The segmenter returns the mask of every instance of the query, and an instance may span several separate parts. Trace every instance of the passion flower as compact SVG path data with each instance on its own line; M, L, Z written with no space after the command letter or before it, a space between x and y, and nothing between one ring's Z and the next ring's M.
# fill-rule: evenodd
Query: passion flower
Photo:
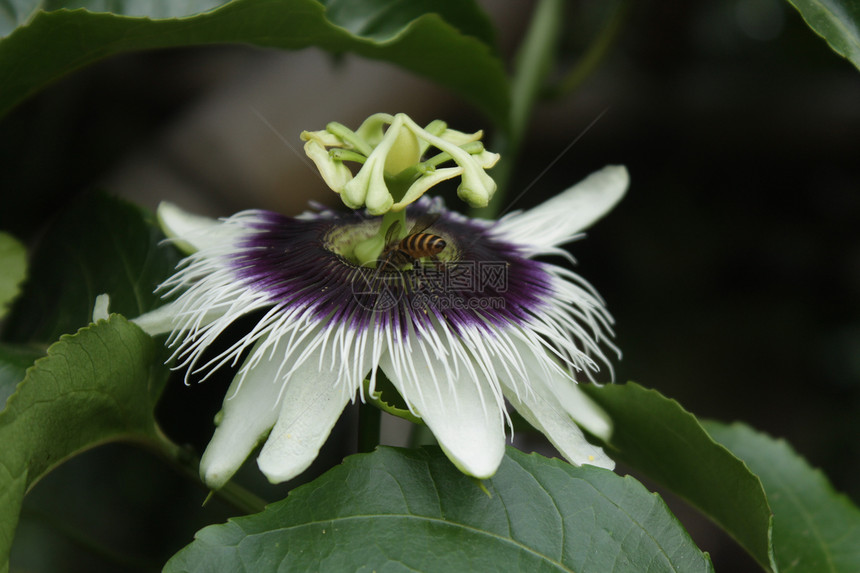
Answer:
M321 209L293 218L262 210L246 211L220 221L189 215L166 203L159 208L159 217L168 234L193 251L161 289L175 300L135 321L151 334L167 332L179 364L193 377L242 362L225 397L219 423L201 461L201 476L213 489L224 485L260 442L264 442L257 461L261 470L272 482L284 482L305 470L315 458L345 406L356 399L370 400L380 371L392 382L413 415L422 418L452 462L465 473L482 479L494 474L503 456L509 419L506 400L571 462L613 468L613 460L585 439L580 427L605 440L611 432L611 420L577 387L577 380L597 377L601 365L610 366L603 348L616 351L610 340L612 319L595 290L568 268L535 259L542 255L568 254L558 247L579 237L581 231L610 210L622 197L629 182L625 167L609 166L539 206L493 221L469 218L446 209L438 200L420 199L406 210L406 227L433 214L432 225L420 231L444 241L444 250L431 256L392 257L400 243L386 246L375 269L360 263L352 248L378 234L383 217ZM253 327L226 350L203 362L204 352L235 320L252 312L259 317Z

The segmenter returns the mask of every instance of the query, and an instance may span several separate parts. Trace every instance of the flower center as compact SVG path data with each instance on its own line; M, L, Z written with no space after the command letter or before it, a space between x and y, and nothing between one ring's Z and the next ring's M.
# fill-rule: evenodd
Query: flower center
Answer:
M355 264L359 264L355 257L354 250L356 245L372 237L377 234L379 226L379 221L370 219L357 223L334 225L331 228L326 234L323 241L325 249Z
M388 273L414 270L416 264L423 263L441 265L459 260L459 249L456 240L446 232L434 229L418 220L405 219L410 229L405 235L394 233L383 239L381 251L374 265L366 263L357 254L355 248L378 236L382 218L375 218L358 222L332 226L323 239L325 249L356 266L378 266L382 272Z

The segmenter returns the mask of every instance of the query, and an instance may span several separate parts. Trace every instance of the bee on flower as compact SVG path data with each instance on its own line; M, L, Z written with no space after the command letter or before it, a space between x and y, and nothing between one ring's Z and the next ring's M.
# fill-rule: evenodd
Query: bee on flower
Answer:
M427 425L450 460L463 472L482 479L493 475L502 460L510 421L506 402L539 431L572 463L614 468L613 460L585 439L582 429L608 440L611 421L577 386L579 379L595 379L602 366L612 369L603 348L618 352L612 343L612 319L596 291L574 271L537 259L542 255L568 255L560 246L579 237L582 230L608 212L624 195L629 181L625 167L608 166L539 206L492 221L465 217L424 194L439 182L459 176L458 196L472 206L486 206L497 187L486 171L499 159L480 143L482 133L462 134L437 121L423 128L405 115L375 114L354 132L337 123L303 135L305 150L330 188L339 194L349 212L320 208L292 218L263 210L245 211L219 221L192 215L164 202L158 209L159 220L167 234L190 253L160 290L172 301L134 321L151 334L168 332L178 366L193 378L242 361L225 398L217 428L201 460L201 476L212 489L222 487L261 442L258 467L273 483L289 480L310 466L349 401L375 401L377 378L384 375L396 388L412 415ZM205 350L237 319L255 311L261 316L251 330L214 358L203 359ZM406 257L392 255L407 238L422 233L431 237L433 253L415 250ZM361 165L355 175L345 162Z

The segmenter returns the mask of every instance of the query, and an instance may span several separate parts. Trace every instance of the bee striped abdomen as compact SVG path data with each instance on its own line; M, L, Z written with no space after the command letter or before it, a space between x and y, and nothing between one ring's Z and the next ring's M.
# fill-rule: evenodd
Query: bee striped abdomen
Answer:
M405 252L410 256L415 259L437 255L446 247L446 241L440 236L428 233L419 233L406 236L399 245L399 249Z

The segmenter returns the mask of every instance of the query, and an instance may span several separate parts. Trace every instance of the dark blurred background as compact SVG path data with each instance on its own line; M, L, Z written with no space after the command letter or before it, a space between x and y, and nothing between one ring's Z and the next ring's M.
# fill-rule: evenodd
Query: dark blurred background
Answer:
M816 36L787 3L774 0L635 4L610 54L576 94L538 106L512 180L508 200L531 188L511 209L531 207L608 163L626 163L633 182L623 203L571 248L582 274L602 293L617 321L617 341L624 353L615 377L658 389L700 417L742 422L784 439L856 502L860 499L860 430L860 100L860 73ZM153 209L162 198L215 217L253 206L295 213L328 193L302 156L298 132L336 120L355 126L370 113L406 111L421 123L439 117L466 131L488 127L485 119L453 95L388 65L311 51L285 53L234 46L135 54L109 60L74 74L24 104L0 123L0 152L4 158L4 202L14 193L17 207L47 220L85 189L100 187ZM155 458L115 444L76 458L47 477L28 498L13 554L13 568L23 571L154 571L202 525L227 519L232 510L216 501L201 509L204 495ZM203 451L228 380L186 387L178 379L169 385L158 412L168 436ZM557 76L574 64L608 15L604 2L570 3ZM759 570L724 536L668 495L673 508L721 571ZM499 26L501 52L510 59L533 3L482 2ZM325 450L335 460L354 447L354 413L347 413ZM265 487L252 462L239 478L277 500L290 486ZM30 240L38 236L38 228L0 213L0 226ZM93 553L85 538L95 538L133 561ZM390 443L403 444L400 425L386 422ZM54 522L64 513L75 525L67 531ZM323 458L303 479L325 470Z

